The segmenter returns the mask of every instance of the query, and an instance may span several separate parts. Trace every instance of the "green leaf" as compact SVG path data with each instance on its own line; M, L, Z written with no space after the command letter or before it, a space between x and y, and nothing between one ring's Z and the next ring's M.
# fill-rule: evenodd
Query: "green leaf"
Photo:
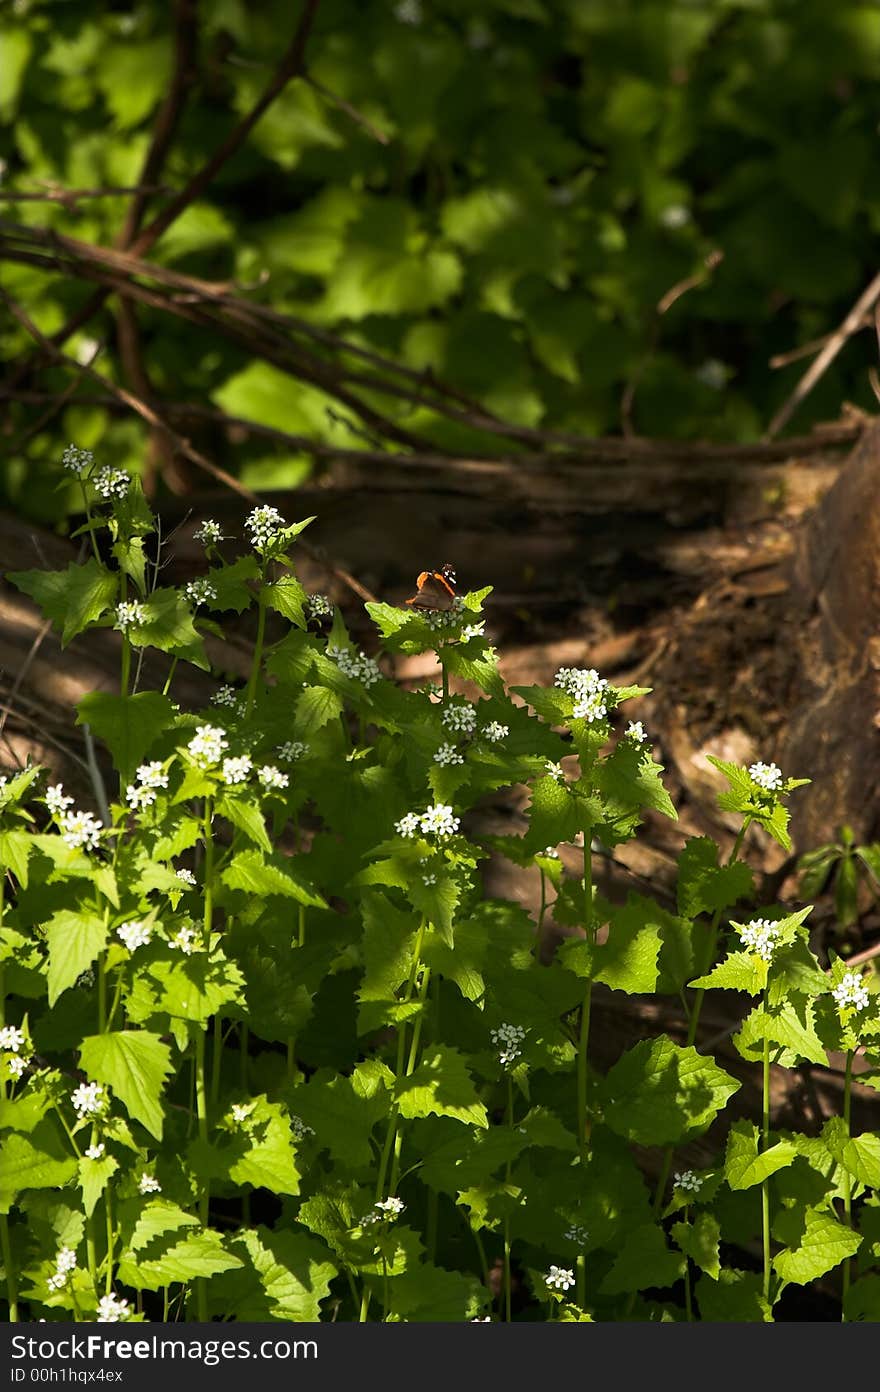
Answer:
M329 1149L332 1159L352 1168L369 1165L374 1157L370 1141L374 1126L388 1116L391 1099L382 1077L359 1065L351 1077L334 1076L328 1069L321 1069L305 1084L291 1090L287 1095L291 1112L297 1115L315 1131L318 1145ZM389 1070L387 1075L388 1083L393 1079Z
M42 611L62 633L62 646L66 646L75 636L104 615L116 602L118 595L118 579L95 559L91 558L81 565L71 562L65 571L51 572L37 570L7 573L6 578L36 601Z
M304 604L308 597L308 593L296 577L289 575L284 575L276 581L266 584L263 589L263 600L266 605L286 618L298 628L306 629L307 623L304 612Z
M703 913L711 913L731 907L744 898L751 898L753 891L753 877L750 868L739 860L730 865L718 866L718 848L711 838L690 838L678 856L678 909L683 917L693 918Z
M411 1322L459 1322L475 1316L489 1300L488 1292L471 1273L445 1270L428 1262L423 1262L392 1278L389 1284L390 1307L393 1315ZM376 1294L382 1290L381 1277L376 1277Z
M747 992L752 996L760 995L766 987L768 974L768 964L754 953L740 951L735 951L728 954L725 959L704 976L695 979L688 983L692 989L727 989Z
M93 734L107 745L123 782L132 781L136 768L142 761L156 739L172 727L174 719L174 709L170 699L157 692L145 691L127 697L105 692L92 692L77 702L77 724L88 725Z
M254 598L254 591L247 582L256 580L260 572L260 566L256 556L250 554L240 557L230 564L210 569L206 577L216 593L216 598L207 601L207 607L219 612L232 610L240 614L249 608Z
M226 818L242 831L253 842L269 855L272 851L272 844L266 830L262 813L253 803L227 791L216 803L216 812Z
M9 870L23 888L28 886L28 861L34 846L31 836L26 832L14 829L0 831L0 871Z
M277 854L264 858L257 850L248 850L236 854L221 875L222 882L231 888L242 890L249 894L288 897L308 907L326 909L327 905L323 898L293 873L285 857Z
M707 1275L702 1276L696 1286L696 1298L702 1320L710 1322L773 1322L772 1308L762 1293L762 1279L761 1274L721 1268L717 1280Z
M15 116L23 78L32 50L32 36L21 23L0 28L0 50L2 54L0 65L0 120L9 124Z
M7 1212L16 1195L23 1190L46 1188L61 1188L77 1174L77 1160L70 1152L69 1143L53 1117L45 1117L29 1136L13 1131L0 1143L0 1211Z
M638 1291L654 1286L664 1287L672 1284L681 1277L685 1268L684 1257L668 1249L663 1231L654 1223L641 1225L625 1235L611 1268L600 1284L602 1294L614 1294Z
M90 1078L110 1086L126 1107L130 1115L139 1120L157 1139L162 1137L163 1116L160 1100L165 1078L172 1070L170 1047L155 1034L144 1031L119 1031L88 1037L82 1041L80 1056L81 1066Z
M741 1119L732 1124L728 1137L724 1166L725 1177L731 1189L741 1190L760 1184L771 1175L791 1164L798 1152L795 1145L788 1141L780 1141L763 1151L759 1150L757 1126Z
M539 850L573 840L579 828L579 820L574 800L566 785L559 783L552 775L536 780L531 789L531 804L529 810L529 828L525 838L530 849Z
M719 1247L721 1231L720 1224L713 1214L707 1211L698 1211L691 1222L680 1221L672 1225L671 1235L681 1251L712 1278L717 1280L720 1273Z
M176 1282L187 1283L198 1278L207 1279L244 1265L241 1258L227 1251L220 1236L209 1229L203 1229L169 1245L159 1256L148 1259L141 1255L135 1259L124 1254L119 1263L117 1274L119 1281L138 1290L156 1290Z
M230 1249L244 1261L242 1270L214 1278L211 1285L212 1298L216 1301L218 1314L241 1321L267 1321L318 1322L321 1317L320 1303L329 1295L330 1284L338 1269L324 1245L297 1226L292 1229L274 1231L262 1226L254 1230L242 1230L230 1243Z
M843 1117L830 1118L823 1129L822 1138L830 1153L853 1177L870 1189L880 1190L880 1136L873 1133L865 1133L856 1137L849 1137Z
M869 1273L854 1282L848 1291L844 1301L844 1314L847 1322L880 1322L880 1275Z
M859 1235L841 1223L825 1208L808 1207L803 1215L801 1229L795 1246L791 1244L773 1258L772 1266L783 1281L803 1285L817 1279L856 1253L863 1240Z
M60 910L50 918L45 926L49 952L48 987L50 1007L54 1005L61 993L74 985L79 976L92 965L107 943L108 927L104 919L94 914Z
M164 1198L149 1199L145 1205L139 1200L134 1211L134 1225L128 1243L129 1251L135 1254L148 1248L153 1239L184 1227L199 1227L199 1220L194 1215L186 1212L176 1204Z
M641 746L634 746L630 741L619 741L613 752L595 766L595 787L606 801L612 813L618 808L623 812L633 809L649 808L677 821L678 815L668 793L661 783L662 766L645 757Z
M175 589L161 588L153 591L143 606L146 612L143 624L133 625L127 632L133 645L139 647L153 646L163 652L174 653L206 671L211 669L202 638L194 626L192 612L184 599Z
M314 686L303 689L298 695L294 714L292 732L294 737L302 739L314 734L331 721L337 719L344 709L344 703L341 696L335 691L325 686Z
M109 1155L105 1155L96 1160L83 1157L78 1161L79 1181L83 1196L83 1205L86 1216L90 1218L100 1198L113 1175L119 1168L118 1160Z
M487 1110L479 1098L462 1054L458 1050L442 1045L434 1045L426 1049L416 1070L408 1076L397 1080L395 1092L401 1116L411 1119L433 1114L452 1117L472 1125L488 1127Z
M772 1010L754 1009L745 1020L734 1038L735 1045L744 1058L755 1060L761 1057L765 1040L789 1050L795 1058L802 1058L827 1067L827 1052L815 1030L813 1003L803 996L796 996Z
M663 921L669 917L651 900L630 894L624 907L611 909L609 934L605 945L595 947L595 979L613 989L632 994L653 992L656 988L658 975L657 959L662 943Z
M257 1188L263 1187L273 1193L295 1195L299 1193L299 1171L296 1166L291 1141L290 1121L281 1104L268 1102L261 1097L255 1116L257 1122L248 1152L229 1166L229 1176L237 1185L250 1184Z
M605 1121L618 1134L641 1145L677 1144L703 1132L741 1084L691 1047L680 1048L664 1036L654 1040L642 1041L621 1057L608 1073L601 1087Z

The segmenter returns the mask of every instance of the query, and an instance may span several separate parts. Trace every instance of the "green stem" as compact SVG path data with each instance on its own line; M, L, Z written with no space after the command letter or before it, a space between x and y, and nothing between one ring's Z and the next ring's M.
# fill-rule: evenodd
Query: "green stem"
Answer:
M266 617L266 606L264 594L265 568L261 577L261 584L258 599L258 624L251 670L246 691L245 718L250 715L255 699L257 684L260 672L265 635Z
M113 1264L114 1258L115 1236L112 1213L111 1190L108 1186L104 1193L105 1206L106 1238L107 1248L105 1274L105 1294L111 1294L113 1286Z
M213 1025L211 1088L210 1094L212 1106L216 1108L219 1099L222 1055L223 1051L223 1034L222 1019L219 1013L214 1016Z
M540 901L536 940L536 953L540 944L541 936L546 909L546 877L542 868L538 866L540 877Z
M99 954L97 967L98 971L97 977L98 991L98 1029L100 1034L105 1033L107 1026L107 999L105 952Z
M449 677L448 670L442 662L441 653L439 649L436 654L439 663L441 667L442 693L442 700L445 705L449 696Z
M301 904L298 907L298 944L300 947L304 946L305 938L305 906Z
M585 1255L582 1251L577 1257L576 1268L576 1287L578 1304L582 1310L586 1311L586 1259Z
M504 1243L503 1283L504 1297L504 1317L506 1322L511 1323L512 1294L510 1226L509 1214L505 1208L503 1239ZM513 1084L509 1073L507 1079L507 1124L512 1134L514 1121ZM511 1162L508 1158L505 1171L505 1185L509 1187L511 1171Z
M722 909L718 908L714 913L710 925L703 962L701 964L699 975L707 975L714 963ZM692 1046L695 1041L700 1015L705 994L705 988L698 988L690 1018L686 1045ZM730 867L738 859L745 835L750 825L750 818L747 817L739 831L726 864Z
M763 1296L769 1303L770 1287L770 1230L769 1179L765 1178L762 1184L762 1227L763 1249ZM766 1034L763 1043L762 1072L762 1153L767 1151L769 1147L770 1119L770 1042ZM767 993L765 988L764 997L764 1010L767 1011Z
M90 1278L95 1287L97 1284L97 1258L94 1228L94 1219L91 1217L86 1220L86 1238L87 1262Z
M196 1037L195 1050L196 1105L197 1109L199 1139L206 1147L208 1138L206 1078L205 1067L205 1047L206 1029L201 1029ZM201 1186L199 1196L199 1217L203 1227L208 1228L210 1193L209 1181L203 1180ZM207 1322L207 1287L205 1278L200 1278L196 1282L198 1318L200 1322Z
M87 518L87 525L94 557L99 564L101 564L101 559L96 540L94 523L92 517L91 509L85 484L80 477L79 482L83 497L84 506Z
M581 1014L577 1062L577 1104L578 1134L582 1157L586 1158L590 1137L590 1128L588 1120L589 1089L588 1051L592 989L592 973L587 981ZM585 830L583 863L584 867L584 925L587 941L592 948L595 943L595 931L593 921L591 840L589 830Z
M846 1057L843 1106L843 1117L847 1140L851 1133L851 1107L852 1073L854 1054L853 1050L848 1050ZM845 1223L848 1227L852 1228L852 1180L849 1171L844 1168L843 1177ZM846 1323L845 1307L851 1280L851 1258L847 1257L843 1263L842 1282L842 1298L841 1321Z
M0 1215L0 1253L2 1257L6 1280L6 1286L9 1309L9 1322L17 1322L19 1318L17 1280L17 1274L12 1252L9 1227L8 1217L5 1213Z
M174 675L178 664L179 658L175 655L172 660L169 672L163 690L162 694L167 696Z
M120 685L120 691L122 696L127 696L129 691L131 663L131 644L127 635L123 632L122 641Z
M388 1126L382 1152L376 1191L377 1201L389 1196L390 1190L386 1193L385 1185L392 1153L395 1147L399 1111L396 1103L392 1103L389 1113ZM419 967L426 924L426 920L422 918L416 940L410 972L403 999L406 1003L411 999ZM406 1054L406 1023L401 1022L398 1033L395 1076L399 1078L403 1077Z
M206 797L204 809L203 834L205 853L204 886L204 920L203 944L206 951L210 950L210 938L212 929L213 909L213 888L214 848L212 832L213 816L213 798Z
M244 1092L248 1091L249 1028L244 1022L241 1026L239 1048L239 1070L240 1084Z

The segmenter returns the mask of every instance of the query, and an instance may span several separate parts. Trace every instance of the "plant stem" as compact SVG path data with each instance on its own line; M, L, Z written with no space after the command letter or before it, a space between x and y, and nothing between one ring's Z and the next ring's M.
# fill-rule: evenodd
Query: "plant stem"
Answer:
M846 1056L843 1107L843 1117L847 1139L849 1139L851 1132L851 1098L854 1051L849 1049ZM844 1207L846 1225L852 1229L852 1180L848 1169L843 1169ZM851 1280L851 1258L847 1257L843 1264L841 1321L846 1322L847 1318L845 1308Z
M770 1039L765 1036L763 1043L762 1072L762 1153L769 1149L770 1115ZM770 1285L770 1221L769 1198L769 1179L765 1178L762 1183L762 1227L763 1249L763 1293L765 1300L769 1301ZM764 1010L767 1011L767 992L765 988L764 997Z
M9 1227L8 1217L5 1213L0 1215L0 1247L6 1279L6 1286L9 1309L8 1322L17 1322L19 1318L17 1282L17 1274L12 1252Z
M385 1185L392 1153L395 1148L399 1110L396 1102L392 1102L389 1113L388 1127L381 1157L376 1193L377 1200L388 1197L391 1191L386 1195ZM424 917L420 923L413 954L413 958L403 1000L407 1002L411 1000L419 968L426 925ZM405 1022L401 1022L398 1034L395 1076L399 1078L405 1076L404 1070L406 1054L406 1029Z
M577 1257L576 1268L576 1279L577 1283L576 1287L578 1304L582 1310L586 1311L586 1259L585 1255L582 1251Z
M179 660L177 656L174 656L172 660L167 678L163 690L162 694L167 696Z
M197 1035L195 1046L196 1051L195 1060L196 1098L199 1140L206 1146L208 1138L206 1081L205 1072L205 1047L206 1029L202 1028ZM210 1191L209 1182L205 1179L201 1185L199 1197L199 1215L203 1228L208 1227ZM207 1322L207 1287L205 1278L199 1278L196 1283L198 1317L200 1322Z
M505 1207L503 1236L504 1246L503 1281L504 1299L504 1320L511 1323L512 1294L511 1263L511 1247L509 1213ZM512 1079L508 1073L507 1082L507 1125L512 1133L514 1121L513 1088ZM505 1184L509 1187L511 1170L511 1162L508 1158L505 1173ZM504 1196L509 1200L509 1195Z
M264 595L265 573L265 568L261 577L261 584L258 599L258 624L251 670L246 691L245 718L250 715L254 702L261 665L265 636L266 614L266 607Z
M590 1129L588 1121L589 1085L588 1052L592 987L592 964L591 974L587 981L581 1013L577 1063L577 1104L578 1134L582 1157L586 1157L589 1143ZM593 921L591 840L588 829L584 834L584 925L587 941L592 948L595 943L595 933Z
M722 911L719 907L713 915L706 944L706 950L699 974L704 975L709 972L713 964L717 945L718 933ZM692 1046L695 1041L700 1015L705 994L705 988L698 988L690 1018L686 1045ZM731 867L738 858L750 821L747 817L739 831L726 864Z
M111 1200L111 1190L109 1186L104 1192L107 1252L106 1257L105 1280L105 1293L109 1295L112 1291L113 1279L113 1263L115 1240Z
M131 660L131 644L129 638L123 632L122 641L120 687L120 692L122 696L127 696L129 691Z

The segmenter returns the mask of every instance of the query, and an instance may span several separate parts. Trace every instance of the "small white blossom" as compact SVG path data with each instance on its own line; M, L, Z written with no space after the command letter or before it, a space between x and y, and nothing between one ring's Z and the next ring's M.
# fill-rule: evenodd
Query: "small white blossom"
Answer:
M589 722L604 718L607 714L606 697L608 682L600 677L596 669L581 669L564 667L558 670L554 679L554 685L561 689L573 698L574 704L572 714L574 718L585 719Z
M85 1158L96 1161L102 1158L105 1153L105 1144L102 1142L91 1144L84 1152Z
M766 791L776 791L781 788L783 781L783 776L779 767L774 763L767 764L762 762L755 762L748 770L753 782Z
M428 887L435 886L437 876L433 873L427 873L422 876L423 883Z
M584 719L591 723L598 720L603 719L607 716L607 708L603 694L604 688L585 692L580 698L576 700L572 710L572 718Z
M560 858L558 850L554 846L550 846L543 849L543 851L539 852L544 858L554 859L558 860Z
M188 743L188 750L195 763L203 769L219 761L224 750L228 748L228 743L224 731L220 728L207 725L198 726L195 736Z
M368 688L381 679L381 673L376 661L368 657L361 651L356 653L348 648L342 648L334 644L328 644L326 651L328 658L335 661L343 675L360 682Z
M308 745L300 741L286 741L276 748L276 753L285 761L290 762L294 762L303 757L308 751Z
M564 781L565 777L564 771L560 763L547 760L545 762L544 769L546 776L552 777L558 782Z
M232 757L227 757L223 762L221 774L223 781L229 784L239 784L245 782L253 767L251 758L247 755Z
M691 213L685 205L678 203L666 205L660 214L660 223L669 230L677 230L688 224L691 219Z
M625 736L637 743L644 743L647 737L642 721L630 721L627 726L625 732Z
M150 1193L154 1193L161 1192L161 1185L156 1179L145 1172L141 1176L138 1182L138 1186L139 1192L143 1195Z
M702 384L714 390L719 391L725 387L729 373L728 369L723 362L715 358L708 358L701 363L695 371L694 375Z
M415 837L421 828L421 818L420 814L414 812L410 812L395 823L395 830L400 837L409 838Z
M460 765L464 763L464 757L451 743L443 743L433 757L433 761L442 766L455 765Z
M291 1114L290 1119L290 1126L296 1140L300 1140L309 1135L315 1136L315 1132L313 1128L305 1123L302 1118L295 1114Z
M98 1305L96 1318L98 1322L123 1322L127 1320L130 1310L130 1304L128 1300L117 1297L112 1293L101 1297Z
M139 783L150 789L168 788L168 774L160 761L152 761L138 767L136 776Z
M307 602L306 607L307 613L310 620L319 620L332 615L333 611L333 605L327 596L319 593L315 593L310 596Z
M565 1239L573 1242L580 1246L584 1246L589 1237L589 1233L587 1229L577 1224L571 1224L564 1234Z
M193 533L193 538L207 547L219 544L224 538L220 524L211 519L205 519Z
M114 628L125 633L130 627L141 626L146 623L148 617L146 607L138 601L122 601L116 607L116 620Z
M452 835L458 830L460 823L459 817L454 816L452 808L447 805L439 804L430 807L421 815L420 824L422 832L426 834L435 834L440 837L446 837Z
M211 698L211 703L219 707L234 708L238 706L238 694L235 688L230 685L222 685L214 694Z
M205 604L218 598L218 592L212 582L206 577L200 577L185 584L184 593L185 597L195 606Z
M63 811L59 817L64 842L72 848L80 848L93 849L97 847L100 833L103 824L88 811Z
M779 931L778 925L772 921L763 919L753 919L743 928L739 929L739 935L743 945L767 962L771 960L775 949L778 945Z
M49 812L55 816L59 816L68 808L74 805L74 799L63 792L63 786L60 782L47 788L45 799Z
M12 1025L0 1028L0 1049L7 1050L15 1053L19 1052L25 1040L25 1036L23 1031L17 1027Z
M405 1209L404 1203L398 1197L392 1196L384 1200L376 1201L371 1212L364 1217L363 1224L375 1223L384 1219L393 1221L401 1215Z
M549 1271L544 1278L546 1284L553 1289L565 1292L575 1286L574 1270L562 1268L556 1265L551 1265Z
M870 1001L869 993L859 973L848 970L831 993L840 1010L850 1007L860 1010L866 1009Z
M476 637L483 637L485 628L485 620L464 626L461 631L460 638L463 643L465 643Z
M56 1254L56 1272L47 1279L47 1286L52 1290L59 1290L67 1284L70 1276L77 1266L77 1259L75 1251L68 1247L61 1247Z
M490 1032L491 1041L499 1048L499 1061L505 1068L513 1063L522 1053L521 1045L525 1038L526 1032L522 1027L514 1024L505 1023Z
M138 921L131 921L123 924L117 929L117 934L129 951L133 952L138 948L149 943L151 935L151 929L148 924Z
M267 505L254 508L245 521L245 529L251 533L250 540L255 549L261 553L265 552L272 544L286 525L285 520L277 509Z
M437 632L449 632L458 631L461 626L461 620L465 610L464 600L462 596L454 596L449 610L419 610L420 617L430 630ZM483 625L479 625L480 631Z
M471 734L476 729L477 721L477 713L473 705L469 704L456 703L447 706L442 713L441 722L447 729L457 733Z
M492 721L485 726L482 732L484 737L493 743L499 742L506 738L509 734L509 727L497 721Z
M62 466L81 478L88 473L94 463L94 455L91 450L79 448L71 443L65 449L62 455Z
M132 482L130 475L124 471L109 467L104 467L93 479L94 486L99 494L106 500L113 498L122 499L126 497Z
M252 1109L252 1103L233 1103L230 1110L233 1121L240 1124L246 1121Z
M195 930L190 925L183 925L174 936L169 939L169 945L187 955L191 955L196 949L197 943Z
M80 1084L71 1095L71 1102L80 1117L99 1113L103 1108L105 1100L105 1092L102 1086L93 1082Z
M399 0L393 12L400 23L418 27L423 22L424 16L421 0Z
M153 787L130 784L126 787L125 800L133 811L141 810L154 804L157 799L157 792Z
M180 868L175 871L177 879L189 887L196 887L197 881L193 872L186 868Z
M273 790L286 789L289 785L289 776L273 765L263 765L257 771L259 780L266 789Z
M13 1055L5 1060L7 1071L13 1079L19 1079L28 1067L28 1061L19 1055Z
M675 1172L674 1177L675 1186L687 1193L697 1194L703 1186L703 1178L698 1175L693 1170L689 1169L682 1172Z

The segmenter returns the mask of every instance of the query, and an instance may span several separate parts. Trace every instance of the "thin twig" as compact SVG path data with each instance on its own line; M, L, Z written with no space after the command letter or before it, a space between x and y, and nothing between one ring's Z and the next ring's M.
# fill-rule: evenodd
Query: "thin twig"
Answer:
M351 120L365 129L373 138L384 146L390 144L390 138L362 113L344 98L331 91L309 73L303 73L303 81L326 99L340 108Z

